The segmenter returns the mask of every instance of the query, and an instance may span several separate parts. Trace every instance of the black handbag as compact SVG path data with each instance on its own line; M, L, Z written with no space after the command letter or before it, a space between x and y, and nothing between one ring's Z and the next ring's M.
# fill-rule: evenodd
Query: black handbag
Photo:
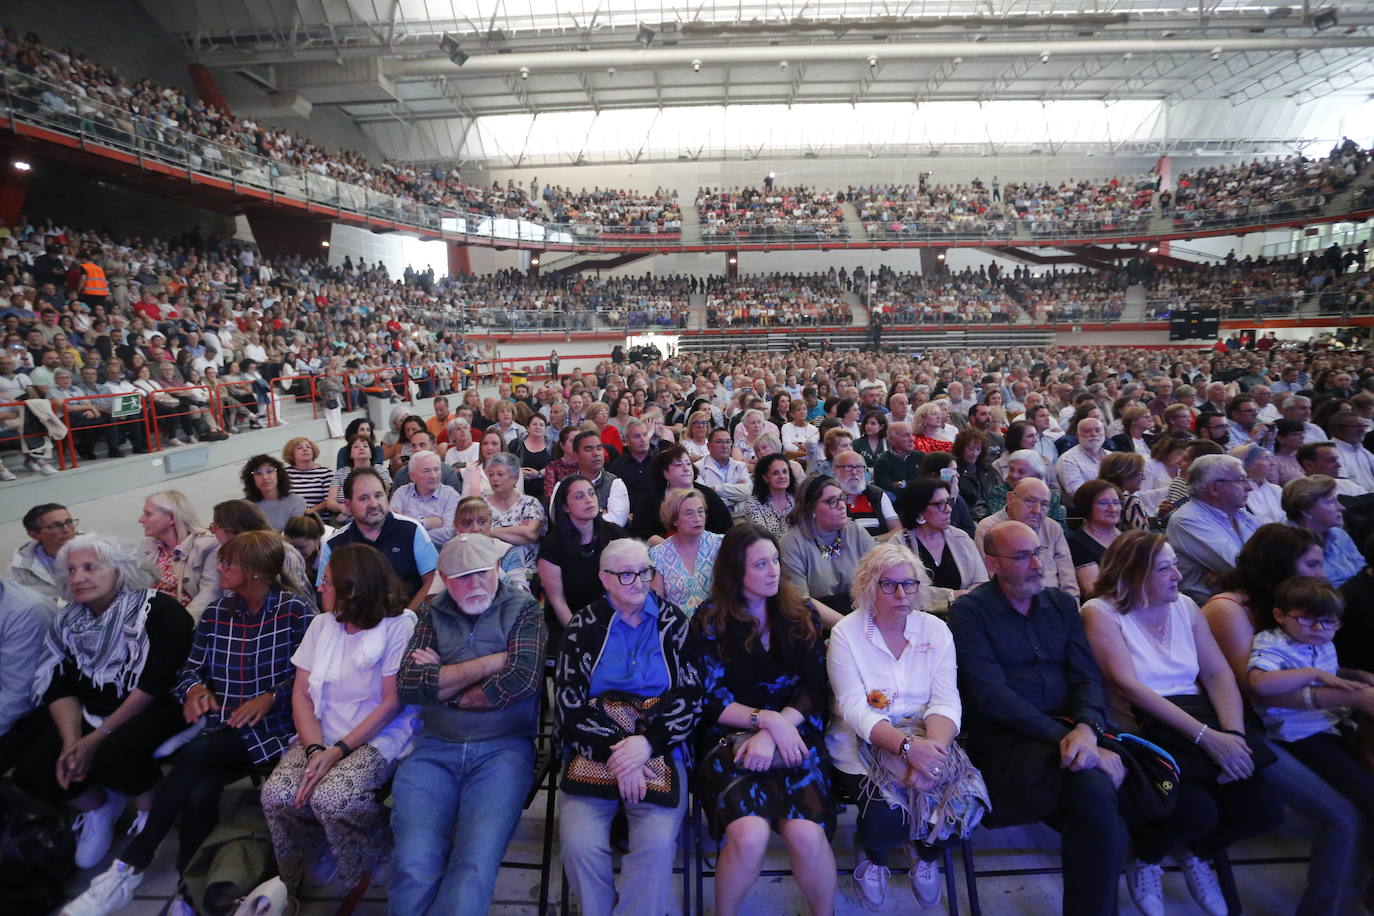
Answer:
M1098 746L1113 751L1120 757L1126 770L1126 776L1118 792L1123 817L1129 822L1147 821L1163 817L1172 812L1178 801L1178 791L1180 784L1180 772L1178 764L1170 753L1157 745L1136 735L1125 732L1100 736Z
M1221 774L1221 769L1201 747L1174 729L1136 710L1136 715L1141 720L1140 736L1157 744L1173 755L1181 770L1188 773L1190 780L1215 781ZM1249 748L1256 772L1275 763L1277 756L1264 737L1262 726L1247 709L1243 736ZM1213 704L1205 694L1191 694L1164 698L1213 730L1223 731Z

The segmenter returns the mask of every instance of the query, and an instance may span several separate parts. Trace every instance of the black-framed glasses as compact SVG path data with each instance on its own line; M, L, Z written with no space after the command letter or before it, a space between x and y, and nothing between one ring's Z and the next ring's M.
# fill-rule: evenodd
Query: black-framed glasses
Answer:
M879 589L885 594L891 595L896 593L899 587L906 595L916 594L920 586L920 581L913 579L909 579L897 581L886 579L879 579L877 584Z
M1010 560L1020 563L1024 563L1029 561L1033 557L1038 560L1043 560L1047 552L1047 548L1044 545L1031 551L1021 551L1014 554L1007 555L989 554L988 555Z
M861 472L866 470L867 464L850 464L848 465L836 465L835 468L838 471L857 471Z
M54 522L40 526L39 530L43 531L56 532L66 529L76 529L79 524L79 520L74 518Z
M843 496L833 496L828 498L823 499L822 502L831 509L834 510L838 509L845 505L845 500Z
M653 565L644 569L636 571L620 571L604 570L603 573L617 577L621 585L626 586L632 585L638 580L646 583L651 581L656 573L656 569Z

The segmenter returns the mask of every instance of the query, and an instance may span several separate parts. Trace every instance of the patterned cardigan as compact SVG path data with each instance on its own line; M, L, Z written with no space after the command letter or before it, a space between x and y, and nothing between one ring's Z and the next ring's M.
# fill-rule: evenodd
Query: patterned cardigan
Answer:
M609 635L609 625L616 612L604 595L575 614L566 628L555 675L555 728L565 753L579 753L601 763L609 759L614 744L629 736L590 700L591 678ZM701 714L704 698L703 686L689 648L689 619L678 606L662 600L657 620L660 643L669 672L671 685L654 707L646 728L641 733L650 743L653 757L672 753L678 745L690 756L692 738Z

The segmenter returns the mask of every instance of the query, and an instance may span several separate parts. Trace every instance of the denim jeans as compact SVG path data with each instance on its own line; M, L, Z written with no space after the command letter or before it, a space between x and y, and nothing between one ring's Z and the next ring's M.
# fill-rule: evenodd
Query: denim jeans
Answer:
M1296 916L1316 916L1362 914L1364 858L1363 843L1365 830L1362 816L1353 804L1325 781L1295 758L1277 742L1270 742L1278 761L1263 771L1273 786L1277 788L1285 804L1297 813L1314 821L1318 828L1311 849L1305 890L1295 910Z
M515 737L468 742L453 742L421 735L412 753L399 765L393 784L394 877L389 892L389 911L398 916L418 916L431 912L454 916L480 916L488 911L500 862L521 815L533 776L534 748L531 738Z
M629 851L623 856L617 902L610 842L611 821L622 802L559 793L559 826L563 865L573 894L580 902L583 916L661 916L679 911L672 874L676 842L687 803L687 787L682 762L676 762L681 789L678 807L672 809L645 803L624 803L629 829Z

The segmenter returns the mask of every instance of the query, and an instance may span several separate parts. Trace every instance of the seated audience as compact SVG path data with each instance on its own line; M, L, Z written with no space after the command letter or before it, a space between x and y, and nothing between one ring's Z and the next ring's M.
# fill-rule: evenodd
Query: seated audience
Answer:
M565 776L560 785L559 830L562 861L572 893L587 916L610 916L611 912L658 913L674 911L672 867L678 832L688 805L685 762L703 703L701 682L688 648L689 620L676 606L658 599L648 585L654 574L643 542L618 537L600 551L597 568L603 595L577 610L568 624L558 656L555 683L555 729L561 740ZM622 806L628 823L628 850L622 858L619 882L613 873L610 840L611 822ZM605 782L614 782L614 795L605 798Z
M142 546L155 573L155 587L185 607L196 621L210 603L220 597L216 560L218 544L212 533L203 527L189 499L181 491L169 490L155 493L145 500L139 522L145 536Z
M291 517L304 514L307 510L304 500L299 494L292 494L290 480L282 463L270 455L262 454L249 458L244 464L240 473L245 499L255 504L273 530L280 532Z
M936 614L944 615L952 602L988 579L986 567L975 543L969 535L952 524L952 513L957 497L953 494L951 485L938 478L923 477L911 482L902 495L899 510L904 528L898 540L917 555L926 574L923 609Z
M535 573L539 540L546 534L547 516L541 503L520 488L521 477L518 459L510 452L500 452L488 459L484 468L493 491L484 498L491 512L490 536L511 546L501 564L503 574L514 584L528 589Z
M333 471L317 463L320 451L315 442L307 437L297 437L289 440L283 447L282 458L291 487L291 491L303 498L308 511L321 512L326 510L326 500L335 475Z
M833 477L810 477L799 486L791 527L781 539L780 550L784 576L816 609L828 629L850 611L849 590L860 559L876 543L866 530L848 517L844 492Z
M705 696L696 776L713 838L724 842L717 865L715 904L717 913L739 913L749 889L757 881L771 832L778 832L786 843L794 875L813 915L833 912L836 881L831 839L835 828L835 806L831 791L825 729L830 710L820 622L815 612L783 581L775 538L759 527L742 522L724 536L708 601L693 618L694 652Z
M326 496L324 511L347 518L347 509L343 502L342 494L344 482L352 471L359 468L370 468L376 471L383 484L384 488L390 491L392 487L392 480L384 462L373 462L374 448L367 437L363 435L354 435L348 440L348 444L342 451L346 452L344 459L346 463L337 468Z
M1343 528L1344 507L1337 497L1337 483L1335 479L1322 475L1294 478L1283 487L1281 504L1289 524L1312 532L1322 545L1324 577L1337 589L1364 568L1363 558L1350 536Z
M456 490L442 482L443 463L438 454L432 451L417 451L409 455L406 467L410 481L395 487L390 496L391 512L419 522L435 547L440 548L454 536L453 515L460 497Z
M1097 595L1096 586L1103 555L1121 533L1122 509L1121 493L1112 483L1101 479L1084 482L1074 494L1075 513L1082 521L1081 527L1069 534L1068 541L1076 578L1082 597Z
M853 874L855 888L865 908L876 910L885 907L892 852L900 848L908 851L910 885L918 908L938 906L942 890L937 862L943 845L972 833L988 806L987 788L956 741L961 719L953 639L945 623L925 612L929 587L921 560L902 544L890 543L877 546L862 559L852 585L854 612L832 628L826 662L833 698L833 714L826 740L839 784L858 806L856 843L860 857ZM907 502L915 497L916 490L908 490Z
M44 503L32 507L23 515L22 522L29 539L16 549L8 568L8 581L46 596L55 602L60 601L56 584L57 575L56 558L62 546L76 535L78 522L63 505L55 503Z
M797 488L797 479L792 470L792 463L783 454L774 454L761 457L756 463L753 473L753 494L745 501L744 518L750 523L762 527L776 538L780 538L785 534L789 524L788 520L795 507L795 495Z
M1222 577L1233 568L1236 556L1260 523L1245 508L1251 483L1240 460L1221 454L1208 454L1194 459L1187 470L1188 502L1170 512L1166 529L1169 542L1176 554L1179 571L1183 575L1182 591L1196 603L1204 603L1215 592Z
M661 521L669 536L648 549L655 571L653 585L655 593L691 616L709 595L722 536L705 530L707 510L704 498L697 489L678 488L669 490L664 497L660 511Z
M1035 477L1027 477L1018 482L1009 494L1005 508L979 522L973 539L986 560L989 555L985 537L991 529L1008 520L1020 522L1035 532L1040 542L1041 550L1037 552L1041 565L1039 574L1044 586L1058 589L1076 599L1081 595L1069 545L1061 527L1047 521L1046 514L1052 502L1052 494L1044 482Z
M590 480L578 473L561 480L552 507L548 532L540 542L537 564L539 578L546 600L546 618L555 644L575 612L590 604L605 592L598 573L599 558L607 544L622 537L623 531L620 527L605 520L597 503L596 492Z

